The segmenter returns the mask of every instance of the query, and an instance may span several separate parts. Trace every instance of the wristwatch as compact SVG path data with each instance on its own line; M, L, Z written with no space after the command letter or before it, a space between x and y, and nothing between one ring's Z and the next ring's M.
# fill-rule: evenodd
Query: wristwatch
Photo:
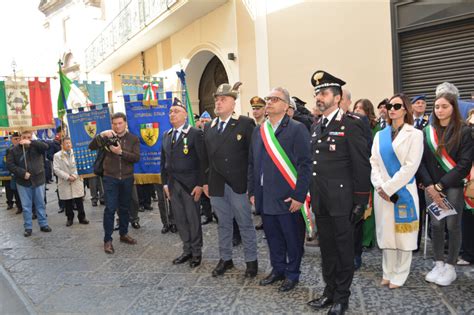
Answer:
M434 185L435 190L439 192L442 192L443 188L443 186L439 183L438 183Z

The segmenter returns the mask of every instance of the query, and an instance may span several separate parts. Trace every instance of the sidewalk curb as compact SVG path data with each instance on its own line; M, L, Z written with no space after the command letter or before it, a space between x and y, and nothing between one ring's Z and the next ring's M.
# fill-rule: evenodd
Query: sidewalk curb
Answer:
M28 314L36 315L37 313L34 308L32 303L31 302L23 293L18 287L7 271L6 271L4 267L0 262L0 282L3 282L6 286L6 290L10 291L14 298L17 298L18 302L25 308Z

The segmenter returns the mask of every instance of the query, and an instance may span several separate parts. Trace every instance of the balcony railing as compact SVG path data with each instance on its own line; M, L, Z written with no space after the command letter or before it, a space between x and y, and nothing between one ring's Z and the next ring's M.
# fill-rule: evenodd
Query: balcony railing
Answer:
M124 44L148 25L167 11L173 5L180 0L131 0L120 12L104 29L92 42L86 49L85 53L86 63L86 70L88 72L98 65Z

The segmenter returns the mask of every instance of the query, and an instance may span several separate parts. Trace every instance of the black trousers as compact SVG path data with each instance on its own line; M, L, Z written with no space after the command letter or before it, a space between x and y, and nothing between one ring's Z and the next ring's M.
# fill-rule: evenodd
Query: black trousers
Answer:
M417 188L417 190L419 198L419 206L420 212L419 210L420 215L419 220L419 228L417 240L417 247L418 249L422 247L420 247L421 241L423 234L424 228L424 224L428 223L423 221L425 221L426 211L426 206L425 191L422 189Z
M351 223L348 216L341 216L337 217L316 215L316 222L319 233L319 237L322 262L322 270L323 278L326 284L324 291L324 295L331 299L336 303L348 303L350 294L350 287L352 282L354 271L354 227Z
M155 184L154 187L156 190L157 195L158 199L158 205L161 219L163 226L173 224L175 224L171 203L170 204L169 200L165 199L165 196L162 184ZM164 204L167 203L168 205Z
M4 181L5 188L6 192L7 204L9 206L13 206L14 202L19 210L21 210L22 209L21 202L18 192L15 188L15 190L11 188L11 181Z
M461 258L473 264L474 264L474 211L464 210L462 220L462 248L463 254L462 252Z
M362 256L363 248L363 227L365 220L360 220L354 227L354 254L357 258Z
M207 218L212 218L212 210L210 200L204 193L201 196L200 202L201 206L202 214L203 215Z
M78 217L79 221L83 221L84 220L86 216L85 215L82 198L81 197L79 198L69 199L63 201L65 205L65 209L66 215L68 220L72 221L74 218L74 205L76 205L78 213Z
M154 189L153 184L142 184L140 185L136 185L137 189L139 204L140 207L149 207L151 206L151 202L153 190Z

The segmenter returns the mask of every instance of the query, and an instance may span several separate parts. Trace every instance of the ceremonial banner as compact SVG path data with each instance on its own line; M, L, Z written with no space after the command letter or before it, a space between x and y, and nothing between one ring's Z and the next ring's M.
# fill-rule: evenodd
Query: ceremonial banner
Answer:
M169 130L171 127L168 116L169 109L172 103L172 92L166 92L166 99L160 99L157 106L143 106L143 94L137 95L137 101L131 101L130 95L124 95L125 105L127 118L128 128L131 133L139 137L140 141L140 162L135 164L134 168L135 178L135 184L161 183L160 168L162 139L165 131Z
M6 153L7 149L11 146L11 141L7 138L1 138L0 141L0 180L10 180L11 178L10 173L7 169L6 164Z
M75 80L73 82L93 104L100 104L105 103L105 82L102 81L98 82L79 81Z
M70 135L79 176L80 175L93 174L93 165L97 155L97 151L91 151L88 147L93 138L102 131L111 129L110 115L108 105L104 103L103 105L91 106L89 111L84 111L82 110L76 113L73 113L68 110L67 117Z
M15 81L11 80L4 81L0 81L0 129L7 130L42 129L54 127L51 98L50 85L49 77L43 83L36 77L34 81L29 81L19 80Z
M138 95L143 95L146 91L150 89L154 91L153 95L157 95L155 94L158 93L159 99L164 99L164 82L163 78L159 77L144 76L137 76L121 75L122 85L122 92L124 96L127 95L129 96L129 100L133 102L138 100ZM142 96L139 101L142 101L143 99L147 100L147 98Z

